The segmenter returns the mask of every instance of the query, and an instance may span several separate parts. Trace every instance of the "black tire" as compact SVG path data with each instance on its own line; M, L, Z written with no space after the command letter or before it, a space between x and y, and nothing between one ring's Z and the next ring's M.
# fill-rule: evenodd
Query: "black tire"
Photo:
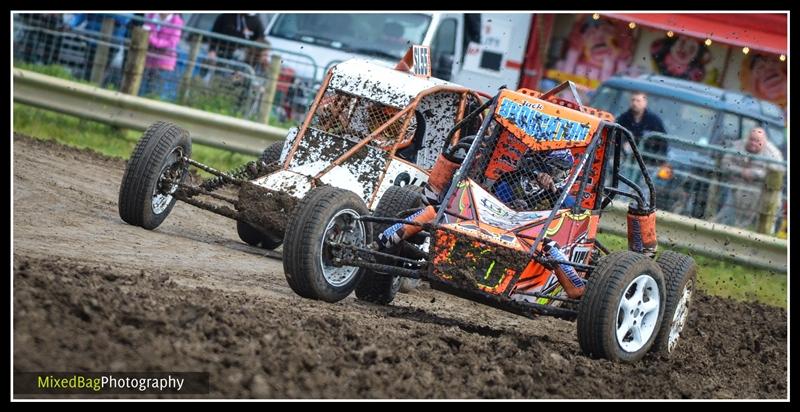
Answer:
M271 144L266 148L265 148L260 157L260 160L267 164L278 162L280 158L284 144L284 140L280 140L275 142Z
M361 198L349 191L329 186L322 186L314 189L305 196L293 211L287 227L292 228L286 231L284 239L283 262L286 279L293 291L302 297L330 302L337 302L347 297L354 289L362 277L364 269L360 268L348 279L340 285L331 284L324 276L321 260L326 256L321 244L328 224L336 214L347 209L352 210L362 216L366 215L370 212ZM364 244L371 238L371 227L369 223L362 223L364 231Z
M153 203L161 175L171 170L175 174L180 173L179 181L183 181L188 173L188 166L181 165L177 160L181 156L191 157L191 139L188 131L172 123L160 121L149 126L136 146L127 164L119 192L118 208L121 219L129 224L151 230L159 226L170 213L176 201L174 197L169 200L165 208L162 206L155 209Z
M237 233L242 241L252 246L261 247L265 249L274 250L282 244L283 240L282 236L268 233L263 233L251 225L245 222L237 221ZM263 162L268 165L279 161L285 141L281 140L270 144L262 153L259 159Z
M693 258L689 256L671 251L664 251L657 257L656 262L664 273L666 293L666 304L662 324L651 351L665 357L671 356L680 339L679 338L681 332L685 326L688 318L688 312L691 308L691 298L696 287L697 266ZM688 299L681 315L676 312L684 294L688 288ZM670 334L674 324L677 335L670 346ZM677 320L675 315L679 315Z
M392 301L400 289L403 277L380 274L367 269L355 290L358 299L378 304L386 305ZM420 190L412 186L390 186L383 194L373 214L379 217L399 217L402 212L423 206ZM377 236L391 225L384 223L375 223L373 227L373 240L377 240ZM387 261L382 263L392 263Z
M614 252L601 258L589 279L585 292L578 309L577 328L578 341L583 352L591 357L608 359L613 361L632 362L641 359L651 347L659 330L664 311L665 293L664 276L659 267L653 260L641 254L629 251ZM641 275L647 275L655 281L659 303L655 321L651 315L646 319L647 323L654 322L650 335L641 347L636 350L626 351L620 344L616 334L620 313L618 309L623 296L630 291L628 287ZM632 318L639 316L639 305L631 309ZM645 324L645 318L643 314L639 325ZM648 301L642 300L638 305ZM628 337L627 332L623 339Z
M274 250L283 243L283 239L277 235L271 235L260 231L248 223L241 221L237 221L237 233L242 241L254 247L259 247L270 250Z

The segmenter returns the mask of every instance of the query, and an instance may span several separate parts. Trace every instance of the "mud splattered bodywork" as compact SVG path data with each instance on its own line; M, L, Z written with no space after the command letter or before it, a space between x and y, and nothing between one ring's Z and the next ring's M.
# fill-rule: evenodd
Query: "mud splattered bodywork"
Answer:
M448 134L456 123L464 116L466 103L481 104L481 97L474 92L438 79L421 77L356 59L334 66L321 89L309 115L293 144L285 149L283 170L253 182L266 189L283 191L300 199L313 187L322 184L336 186L353 192L360 196L370 208L374 208L387 186L406 184L421 185L427 180L427 173L444 147L452 142L448 141ZM286 179L295 181L304 180L303 184L286 184Z
M461 137L447 134L464 115L466 109L482 103L482 97L475 92L445 81L356 59L338 64L328 73L303 124L290 132L275 163L268 166L255 161L235 171L224 173L187 159L188 163L217 176L195 188L182 188L180 200L216 213L222 209L217 205L201 200L197 196L207 196L232 203L236 211L226 207L224 215L248 224L262 231L268 230L271 238L280 238L285 230L283 219L291 212L293 204L319 185L330 185L356 193L372 210L389 186L410 184L419 186L427 181L429 171L444 148ZM229 199L211 192L232 184L238 186L239 199Z

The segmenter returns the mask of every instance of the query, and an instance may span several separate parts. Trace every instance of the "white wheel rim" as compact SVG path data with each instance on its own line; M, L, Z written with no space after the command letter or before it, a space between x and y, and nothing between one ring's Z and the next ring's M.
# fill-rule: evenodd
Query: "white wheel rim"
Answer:
M159 215L165 211L173 199L173 194L177 191L178 187L177 183L170 186L169 190L164 194L160 189L162 180L169 171L171 171L172 167L176 162L166 164L162 170L153 192L151 203L152 210L154 214ZM181 147L177 147L170 153L170 157L177 152L179 162L183 156Z
M693 281L690 280L684 287L681 298L676 307L674 315L672 319L668 340L668 352L672 352L677 344L678 340L688 318L689 306L693 293Z
M660 298L658 284L650 275L640 275L631 282L624 288L617 311L617 319L615 336L620 347L626 352L632 353L641 350L653 335L658 319L660 307Z
M326 282L335 287L339 287L346 284L351 281L358 271L359 267L347 266L334 266L325 262L325 241L332 241L354 245L363 246L366 236L366 232L362 221L354 219L360 217L359 213L351 209L345 209L336 213L329 221L322 238L319 261Z

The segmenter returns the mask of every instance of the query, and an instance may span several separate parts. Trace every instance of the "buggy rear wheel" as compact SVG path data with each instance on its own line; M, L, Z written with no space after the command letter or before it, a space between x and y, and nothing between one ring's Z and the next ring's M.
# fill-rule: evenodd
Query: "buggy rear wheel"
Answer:
M413 281L418 279L410 279L377 273L371 270L366 270L361 280L355 290L357 299L379 304L389 304L394 298L397 292L405 286L408 292L417 286L412 282L403 282L407 280ZM373 216L397 218L402 217L403 212L412 210L423 206L421 196L421 190L414 186L391 186L382 194ZM391 225L386 223L373 224L373 240L377 240L377 236ZM391 264L388 260L384 263Z
M652 351L666 357L671 356L677 345L682 331L686 324L696 282L697 267L694 259L686 255L670 251L663 251L656 260L665 277L666 295L666 302L663 320L654 344Z
M334 266L331 241L365 248L367 240L371 238L371 225L356 219L369 214L368 209L361 198L349 191L329 186L322 186L314 189L305 196L292 213L284 239L283 262L286 279L293 291L303 297L331 302L337 302L347 297L357 285L365 269L349 266Z
M283 240L279 235L271 233L264 233L246 222L241 221L237 221L237 233L242 241L252 246L259 247L270 250L274 250L282 244Z
M267 232L265 233L245 222L241 221L237 221L237 232L241 240L249 245L266 249L273 250L280 246L283 242L283 238L280 234ZM259 159L264 163L268 165L279 162L284 142L285 141L281 140L270 144L262 153Z
M644 255L629 251L611 253L601 259L589 278L585 293L579 306L577 322L577 333L580 346L584 353L592 357L602 357L613 361L632 362L641 359L653 345L663 317L665 302L664 276L658 265L652 260Z
M182 159L191 155L191 139L188 131L172 123L160 121L149 126L136 146L127 164L119 191L118 209L121 219L127 223L150 230L159 226L171 211L176 201L174 194L188 173L188 165Z

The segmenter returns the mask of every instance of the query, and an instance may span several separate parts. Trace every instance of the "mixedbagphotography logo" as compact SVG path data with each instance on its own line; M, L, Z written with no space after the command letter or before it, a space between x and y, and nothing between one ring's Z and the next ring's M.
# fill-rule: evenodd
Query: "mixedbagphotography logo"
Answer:
M168 394L209 394L209 372L51 372L14 372L14 394L21 394Z

